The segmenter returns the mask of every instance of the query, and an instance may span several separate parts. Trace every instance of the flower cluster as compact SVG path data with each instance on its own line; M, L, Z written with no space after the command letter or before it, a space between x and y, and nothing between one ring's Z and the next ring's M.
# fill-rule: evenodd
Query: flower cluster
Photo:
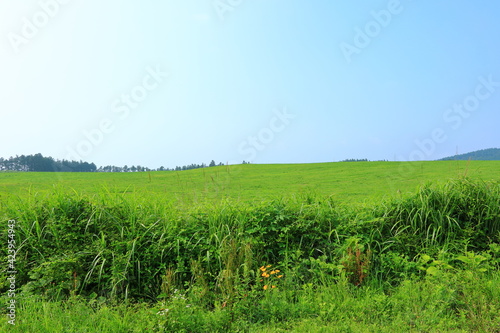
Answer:
M188 298L177 289L175 289L171 295L171 301L168 303L174 303L180 305L185 305L186 308L189 308L193 305L189 304L184 304L187 302ZM170 310L167 308L161 308L157 313L157 315L167 315Z
M184 294L183 294L177 289L175 289L172 295L172 299L175 300L187 300L187 299Z
M266 281L266 283L263 287L264 291L270 288L272 289L276 288L276 285L272 283L275 282L283 277L283 274L279 274L281 270L275 269L271 269L272 265L266 265L268 266L264 266L260 267L261 275L262 279L259 281L263 282Z

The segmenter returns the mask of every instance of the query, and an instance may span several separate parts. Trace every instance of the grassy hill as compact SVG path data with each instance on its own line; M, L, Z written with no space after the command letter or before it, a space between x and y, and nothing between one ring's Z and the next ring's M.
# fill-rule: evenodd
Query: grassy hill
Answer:
M175 172L127 173L0 173L0 217L4 222L0 233L5 242L0 252L5 259L5 268L0 274L0 294L4 315L0 319L0 331L6 331L8 316L15 310L17 323L11 332L285 332L385 332L430 331L500 332L500 161L442 161L437 162L359 162L283 165L240 165ZM12 305L13 279L15 283L15 309Z
M100 192L123 193L127 195L160 196L189 204L207 200L217 200L228 198L240 201L261 201L279 197L314 193L323 196L332 196L334 200L356 202L375 200L400 193L414 192L419 185L437 181L442 182L465 175L476 179L493 180L500 180L500 161L435 161L431 162L347 162L309 164L239 165L216 167L176 172L106 173L0 173L0 196L50 192L56 189L73 189L79 193L92 194Z
M491 161L495 160L496 161L500 160L500 149L498 148L491 148L489 149L485 149L467 153L448 157L441 159L442 161L451 160L475 160L477 161L482 160L487 161Z

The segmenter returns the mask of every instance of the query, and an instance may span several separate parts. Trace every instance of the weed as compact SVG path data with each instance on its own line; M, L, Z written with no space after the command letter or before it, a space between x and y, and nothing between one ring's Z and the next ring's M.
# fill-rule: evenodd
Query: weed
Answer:
M350 238L348 242L345 256L344 257L341 262L348 277L349 282L356 286L360 286L367 277L369 273L370 268L371 252L369 249L365 250L365 247L361 244L357 238Z

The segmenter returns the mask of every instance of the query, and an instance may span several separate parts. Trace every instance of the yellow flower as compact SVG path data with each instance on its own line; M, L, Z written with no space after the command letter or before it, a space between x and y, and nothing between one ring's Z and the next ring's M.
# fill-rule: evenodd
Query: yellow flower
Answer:
M274 286L273 284L272 288L276 288L275 284Z
M270 268L272 265L267 265L266 268Z
M269 273L272 275L278 273L274 270Z
M268 273L264 272L264 274L263 272L261 276L268 278L270 275Z
M264 272L266 269L263 265L261 268L260 266L260 270Z
M268 288L267 284L266 286L265 284L263 287L264 290L267 290Z
M284 275L281 275L277 276L277 278L282 278L283 276Z

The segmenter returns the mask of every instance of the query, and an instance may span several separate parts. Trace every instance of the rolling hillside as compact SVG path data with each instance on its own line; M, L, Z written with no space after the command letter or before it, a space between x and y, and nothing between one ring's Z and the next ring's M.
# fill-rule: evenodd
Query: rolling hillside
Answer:
M315 194L330 196L337 201L361 202L404 193L414 192L419 185L436 181L442 182L465 175L476 179L493 180L500 180L500 161L433 161L429 162L345 162L309 164L237 165L215 167L175 172L97 173L42 173L14 172L0 173L0 200L6 196L18 195L23 196L31 192L41 195L54 189L67 190L72 189L79 193L93 194L102 192L103 187L107 192L145 197L160 195L166 199L190 204L206 200L219 200L228 198L240 201L261 201L285 196Z
M479 150L463 154L461 154L440 159L441 161L452 160L473 160L478 161L482 160L487 161L499 161L500 159L500 149L498 148L489 148L491 149L487 149Z

